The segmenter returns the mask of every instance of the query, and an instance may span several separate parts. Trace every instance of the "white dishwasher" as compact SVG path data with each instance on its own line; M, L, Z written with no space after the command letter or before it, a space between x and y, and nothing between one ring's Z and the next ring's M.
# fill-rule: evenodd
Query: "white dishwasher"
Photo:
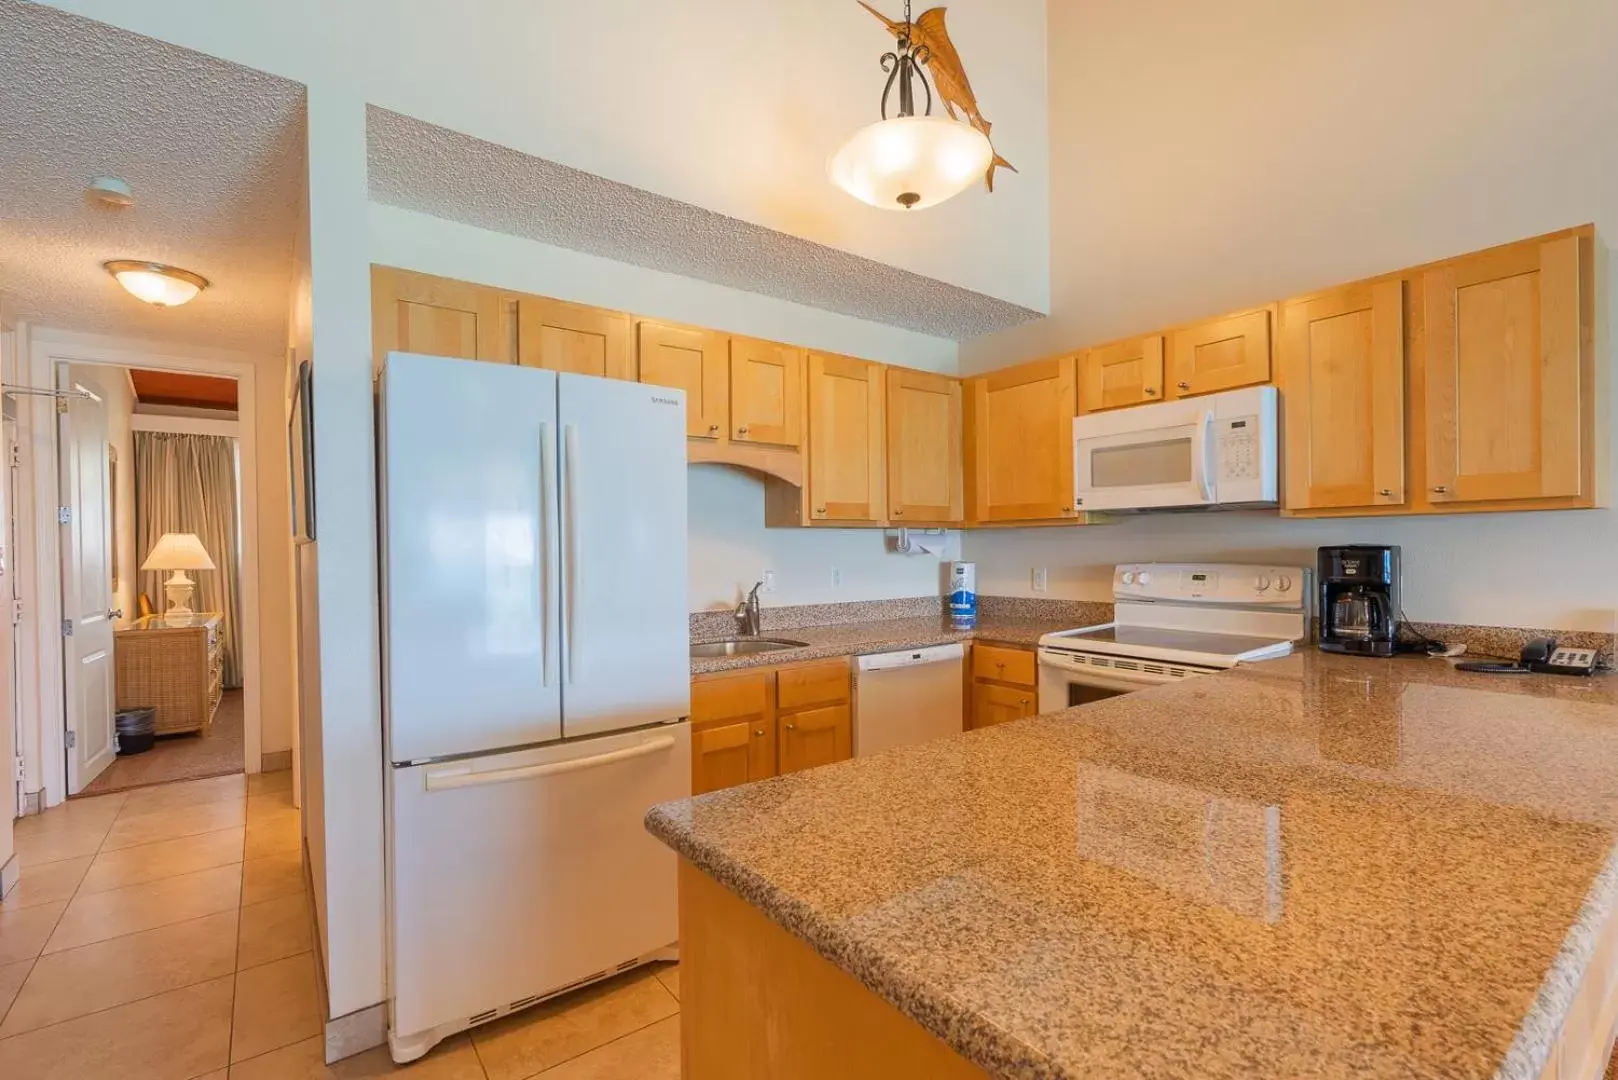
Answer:
M859 656L852 752L856 757L960 733L963 726L963 645L957 643L910 650Z

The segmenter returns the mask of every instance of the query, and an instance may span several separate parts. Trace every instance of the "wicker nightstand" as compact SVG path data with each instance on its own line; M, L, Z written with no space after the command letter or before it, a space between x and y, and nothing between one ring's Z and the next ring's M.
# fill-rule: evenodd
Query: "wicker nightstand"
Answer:
M208 731L222 694L222 649L219 614L198 613L186 625L172 625L159 615L139 618L128 628L115 632L116 707L156 707L156 730L159 735L191 731Z

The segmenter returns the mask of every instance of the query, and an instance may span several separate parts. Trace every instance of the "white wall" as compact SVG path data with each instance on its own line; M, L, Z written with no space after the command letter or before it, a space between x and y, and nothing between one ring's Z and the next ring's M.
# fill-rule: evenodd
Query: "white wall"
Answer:
M1043 0L949 5L949 26L998 147L1022 172L999 174L992 197L978 188L922 216L868 208L829 184L825 160L857 128L876 120L884 75L876 62L895 42L854 0L681 0L598 0L592 3L536 3L531 0L345 0L289 0L268 4L184 0L139 4L118 0L51 0L58 7L306 83L355 93L369 102L599 175L1042 310L1047 300L1047 139ZM901 0L873 4L898 17Z
M1559 3L1374 0L1348 8L1251 0L1214 5L1082 1L1050 8L1052 144L1052 317L1047 322L963 345L962 369L976 371L1590 221L1611 241L1618 233L1618 5L1606 0L1563 0ZM1405 551L1408 613L1415 619L1562 628L1611 629L1618 600L1618 509L1601 511L1304 523L1239 515L1146 518L1100 529L974 533L965 540L984 592L1027 593L1029 566L1049 565L1053 595L1105 598L1104 568L1113 562L1190 556L1306 559L1318 544L1357 540L1400 543Z
M74 364L69 366L70 378L93 389L105 402L109 445L115 448L117 460L116 484L112 493L114 531L113 542L118 570L113 596L113 608L124 612L115 625L124 626L138 617L136 598L138 594L138 563L144 554L136 550L134 455L132 421L135 399L126 369L103 366Z

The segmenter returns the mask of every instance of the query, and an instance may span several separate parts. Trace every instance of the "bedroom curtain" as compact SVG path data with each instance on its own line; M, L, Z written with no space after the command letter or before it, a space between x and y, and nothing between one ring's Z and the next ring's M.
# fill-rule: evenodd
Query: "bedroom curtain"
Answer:
M220 612L224 687L235 688L242 686L239 626L239 565L236 440L223 436L134 432L136 539L138 558L142 563L165 532L193 533L198 536L217 569L188 572L197 583L192 607L196 612ZM163 588L167 572L141 572L139 590L151 598L156 612L166 607Z

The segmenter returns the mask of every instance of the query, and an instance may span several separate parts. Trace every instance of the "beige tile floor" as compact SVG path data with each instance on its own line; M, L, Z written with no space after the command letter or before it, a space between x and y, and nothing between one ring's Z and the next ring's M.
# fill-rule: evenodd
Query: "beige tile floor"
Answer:
M636 971L446 1041L417 1064L397 1070L380 1048L328 1067L322 1063L321 1017L310 900L302 869L298 815L290 800L290 772L183 782L77 800L15 825L22 880L0 906L0 1076L8 1080L356 1080L405 1073L419 1080L673 1080L679 1078L678 967Z

